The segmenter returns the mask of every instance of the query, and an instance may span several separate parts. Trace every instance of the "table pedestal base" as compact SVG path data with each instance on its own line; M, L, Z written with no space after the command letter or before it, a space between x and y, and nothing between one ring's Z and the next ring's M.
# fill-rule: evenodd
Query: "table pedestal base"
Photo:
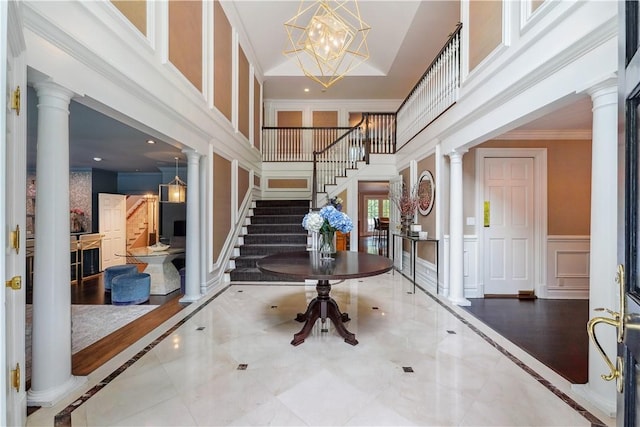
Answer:
M357 345L358 341L356 340L355 335L347 330L343 323L349 321L350 319L347 313L341 313L339 309L336 301L329 296L331 288L328 280L319 280L316 288L318 296L310 302L305 313L298 313L296 319L298 322L306 322L300 332L295 334L291 344L296 346L304 342L306 337L309 335L316 321L320 318L323 324L326 322L327 317L331 320L337 331L344 339L344 341L352 345Z

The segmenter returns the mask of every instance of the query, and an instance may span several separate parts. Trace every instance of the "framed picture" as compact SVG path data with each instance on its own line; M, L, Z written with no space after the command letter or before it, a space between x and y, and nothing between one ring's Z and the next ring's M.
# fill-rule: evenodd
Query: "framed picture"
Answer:
M419 183L418 192L420 199L418 206L419 213L425 216L429 214L432 210L435 199L435 185L434 181L433 176L430 171L424 171L420 175L418 183Z

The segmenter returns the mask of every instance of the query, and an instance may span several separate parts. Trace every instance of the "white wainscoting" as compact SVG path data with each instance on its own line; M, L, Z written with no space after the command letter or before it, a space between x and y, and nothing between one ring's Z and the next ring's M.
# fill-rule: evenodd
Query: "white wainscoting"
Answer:
M555 235L547 237L547 277L546 284L536 292L540 298L568 299L589 299L590 236L561 236Z
M467 298L482 298L484 294L483 286L479 274L479 268L478 235L465 235L463 245L463 274L464 296ZM441 259L440 264L441 268L440 273L440 294L446 296L449 294L449 258L450 242L449 235L445 235L443 239L443 243L440 254Z

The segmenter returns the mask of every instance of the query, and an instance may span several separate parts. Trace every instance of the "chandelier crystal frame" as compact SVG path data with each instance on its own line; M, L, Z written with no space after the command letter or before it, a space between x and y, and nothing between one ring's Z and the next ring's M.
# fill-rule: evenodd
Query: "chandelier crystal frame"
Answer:
M289 40L289 49L285 49L284 55L295 60L305 75L327 88L344 77L356 67L368 59L369 55L367 40L368 33L371 28L361 19L357 0L301 0L297 14L290 19L284 24Z

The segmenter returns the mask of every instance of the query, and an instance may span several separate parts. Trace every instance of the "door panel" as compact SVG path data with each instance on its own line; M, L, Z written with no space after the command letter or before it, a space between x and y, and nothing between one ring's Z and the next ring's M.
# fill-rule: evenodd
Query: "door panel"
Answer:
M126 253L126 196L122 195L100 193L98 196L99 212L99 231L102 236L102 270L112 266L126 263L126 257L122 256Z
M533 158L484 158L484 200L489 203L489 220L484 229L484 288L486 294L516 294L521 290L533 290L533 244L534 240L533 205Z

